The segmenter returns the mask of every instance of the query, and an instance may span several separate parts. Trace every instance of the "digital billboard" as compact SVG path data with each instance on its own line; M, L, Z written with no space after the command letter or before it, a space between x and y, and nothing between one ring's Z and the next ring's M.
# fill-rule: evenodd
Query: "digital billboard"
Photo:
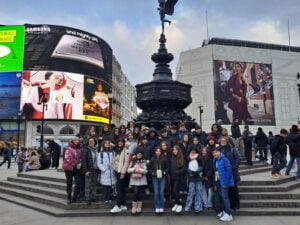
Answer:
M26 117L28 119L43 119L41 118L50 119L73 120L82 120L82 107L83 91L83 75L71 73L55 71L24 71L22 83L22 88L20 109ZM44 113L43 112L43 104L45 104Z
M275 120L273 86L272 68L271 64L240 62L214 60L214 82L215 104L215 120L222 120L223 124L231 124L234 119L239 119L240 123L252 125L275 125Z
M0 72L8 72L21 71L23 70L23 66L24 44L24 26L0 26Z
M19 111L20 101L21 86L22 74L21 72L0 72L0 119L11 119L15 116L17 116Z
M0 119L5 119L21 110L27 119L40 120L40 119L59 120L81 120L105 123L109 123L110 113L110 106L108 95L112 90L112 50L108 44L100 38L90 33L77 29L68 27L52 25L38 25L26 24L23 26L0 26L0 72L7 72L22 71L20 73L18 86L19 90L19 98L13 100L9 99L1 100L0 110L1 111ZM0 79L0 98L16 93L17 86L7 86L8 83L13 81L11 73L2 73ZM7 111L6 107L11 107ZM43 114L43 105L45 105L44 110Z
M100 122L107 123L109 123L110 111L111 110L108 93L110 92L110 86L105 82L101 80L96 79L92 77L87 77L86 75L84 85L84 97L83 108L84 120Z
M109 123L110 109L108 94L111 87L103 81L92 77L79 74L57 71L23 71L22 88L20 109L26 117L28 119L34 119L67 120L81 120L105 123ZM45 106L43 115L43 105Z
M100 38L90 33L73 28L61 26L47 25L35 25L25 24L26 31L25 42L25 49L24 70L33 70L31 71L43 70L62 71L87 75L92 76L105 81L111 85L112 67L112 50L106 42Z

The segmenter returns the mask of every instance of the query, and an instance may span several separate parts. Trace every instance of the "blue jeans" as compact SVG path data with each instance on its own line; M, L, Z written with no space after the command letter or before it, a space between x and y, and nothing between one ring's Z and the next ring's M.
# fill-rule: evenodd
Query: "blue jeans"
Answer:
M205 188L202 181L198 181L194 182L189 182L189 187L188 194L186 202L185 211L190 211L192 207L194 197L195 197L195 201L194 206L195 211L201 211L203 210L202 201L202 189L204 189Z
M297 179L300 179L300 157L296 157L297 167L297 174L296 175Z
M204 184L201 192L201 196L203 203L204 208L211 208L212 206L212 188L208 188L208 190L205 186Z
M290 159L288 164L286 170L285 174L288 175L289 175L289 174L291 170L293 165L296 158L295 156L290 156Z
M154 206L156 209L160 208L158 209L164 208L164 194L165 182L165 178L158 178L154 176L152 178L153 189L154 191Z
M228 195L229 191L229 187L221 187L220 183L216 183L218 184L216 185L218 194L221 200L222 208L223 210L221 211L225 211L228 215L231 215L232 214L230 205L229 194Z

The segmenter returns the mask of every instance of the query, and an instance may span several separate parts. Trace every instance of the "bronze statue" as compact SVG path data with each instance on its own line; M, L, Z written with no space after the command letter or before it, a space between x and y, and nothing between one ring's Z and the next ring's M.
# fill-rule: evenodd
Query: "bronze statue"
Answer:
M173 15L174 11L175 4L176 4L178 0L158 0L159 4L159 8L158 8L161 20L162 26L162 32L164 35L164 24L167 23L171 24L171 21L165 19L165 15Z

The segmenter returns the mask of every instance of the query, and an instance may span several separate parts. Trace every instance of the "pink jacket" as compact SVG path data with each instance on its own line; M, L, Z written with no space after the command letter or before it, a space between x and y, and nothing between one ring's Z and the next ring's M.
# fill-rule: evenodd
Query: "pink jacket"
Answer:
M70 141L67 147L65 154L65 161L66 161L71 165L74 167L79 163L83 162L82 161L83 155L83 145L81 144L77 147L79 151L78 161L77 158L77 153L75 144L71 141Z

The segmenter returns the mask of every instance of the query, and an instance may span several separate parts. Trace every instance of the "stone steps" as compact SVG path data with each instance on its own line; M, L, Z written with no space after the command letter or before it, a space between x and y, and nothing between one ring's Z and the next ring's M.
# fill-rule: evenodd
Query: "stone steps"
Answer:
M289 181L284 183L276 185L268 185L254 186L250 186L244 185L246 186L240 185L239 188L240 192L287 192L293 190L297 188L300 188L300 182L293 181Z
M248 175L262 172L271 171L272 169L273 168L269 165L265 165L257 168L254 167L253 169L253 167L248 169L241 169L240 168L239 173L242 177L242 175Z
M111 214L108 210L104 209L99 209L77 210L67 210L61 209L29 200L22 198L10 195L3 193L0 194L0 199L20 205L52 216L59 217L90 217L113 216L132 216L129 209L117 214ZM287 216L300 216L300 208L265 208L243 208L234 213L234 216ZM166 209L164 214L156 215L152 209L144 209L140 216L168 216L175 215L170 209ZM210 210L196 214L192 212L188 213L182 212L180 216L215 216L216 214L214 211Z
M296 178L292 176L286 177L288 176L284 176L279 179L275 180L243 180L239 182L239 185L242 186L253 186L270 185L276 185L285 183L290 181L294 181L295 179Z
M7 181L0 181L0 198L44 213L58 217L93 216L106 216L110 215L109 210L114 206L115 200L112 204L97 203L87 206L86 203L77 203L69 205L66 204L66 186L64 173L58 172L54 170L38 171L18 174L16 177L8 177ZM239 185L241 202L241 209L234 213L237 215L253 215L257 216L262 215L300 215L300 183L295 181L295 177L283 177L277 180L272 180L268 172L260 171L271 168L266 164L259 163L251 167L247 166L241 166L241 172L251 172L250 174L242 175L242 180ZM149 216L155 215L153 207L153 195L144 195L144 209L142 215ZM128 209L130 209L131 202L134 196L131 188L127 192L127 202ZM173 204L170 200L166 204L166 212L162 215L175 215L170 210ZM203 211L200 215L215 215L215 211ZM131 215L130 210L118 214L118 216L127 216ZM97 187L97 198L100 198L101 187ZM194 213L184 213L180 215L194 215ZM186 196L182 196L184 200Z
M298 193L280 192L266 192L268 193L260 192L240 192L240 198L243 202L243 200L247 200L254 199L258 201L262 199L296 199L300 200L300 192Z

